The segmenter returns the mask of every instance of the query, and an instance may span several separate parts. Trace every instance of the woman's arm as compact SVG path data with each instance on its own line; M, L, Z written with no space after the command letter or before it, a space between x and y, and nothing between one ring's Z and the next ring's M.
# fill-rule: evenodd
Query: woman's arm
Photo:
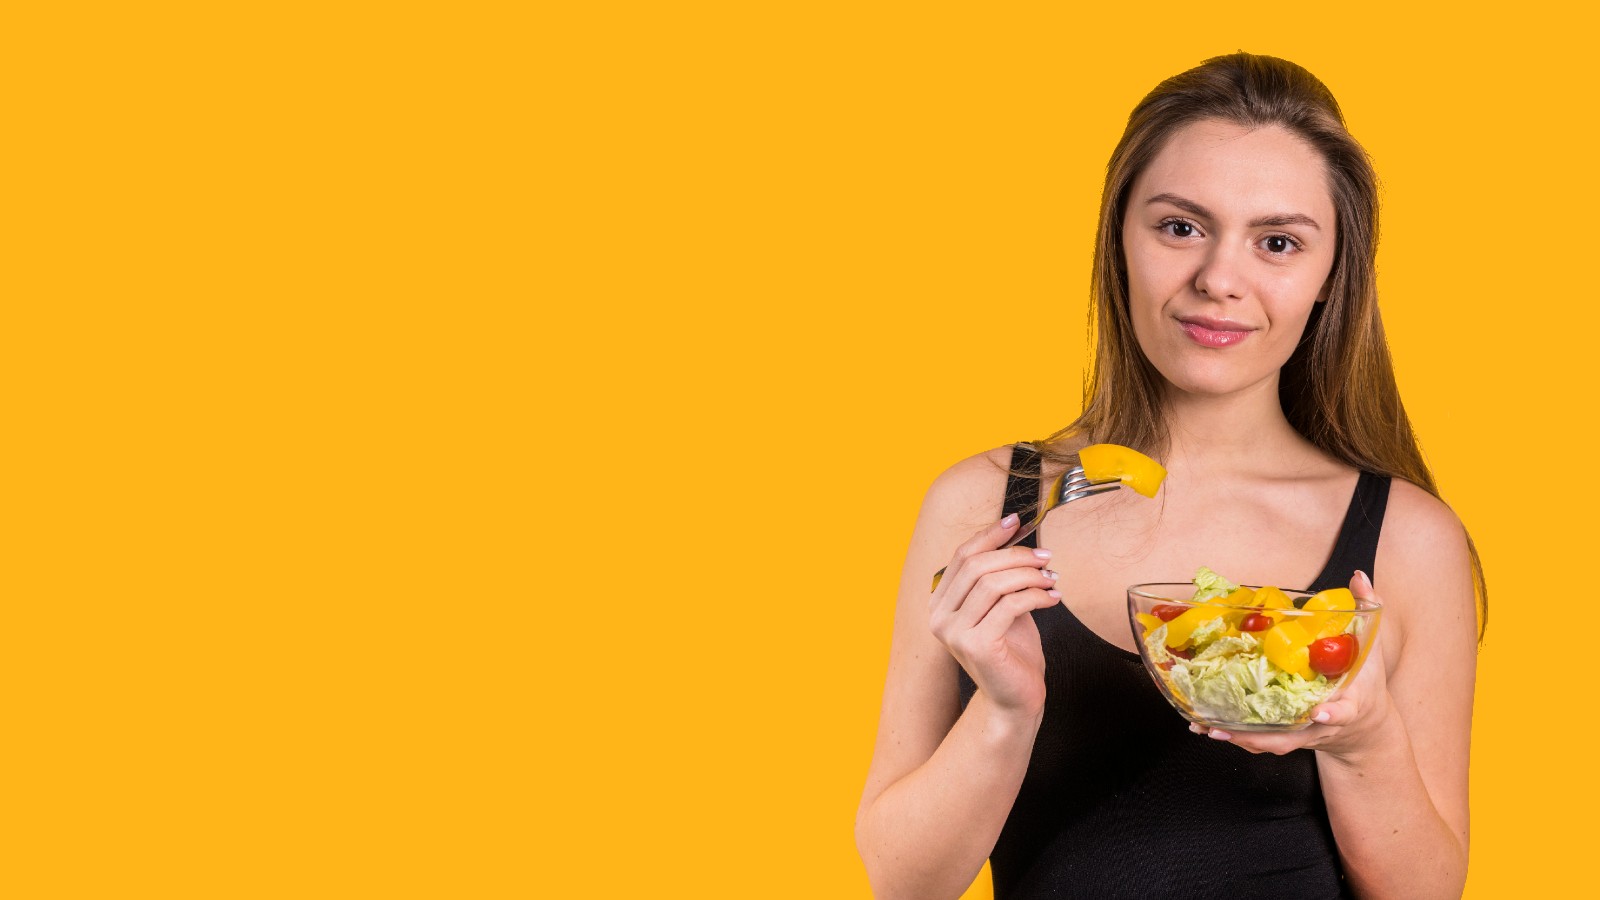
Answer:
M972 535L972 523L995 520L1004 483L1004 450L958 463L933 483L919 515L900 584L888 670L876 744L854 831L874 894L880 898L957 898L970 885L994 846L1023 780L1043 711L1043 655L1038 656L1037 685L1029 672L1006 680L1016 690L979 690L963 713L958 702L958 662L935 632L935 615L948 619L958 612L930 607L929 577L948 561L997 548L1013 529L994 524ZM1025 607L1056 603L1037 588L1007 594L988 609L989 630L1012 637L1032 631L1033 651L1038 650L1038 634ZM1023 547L989 553L991 578L1043 583L1039 571L1045 563ZM987 602L976 585L976 562L963 575L954 563L941 584L941 594L959 591L972 611ZM944 623L938 623L942 635L952 634ZM980 624L967 630L978 633L986 627Z
M1449 508L1414 485L1394 481L1376 564L1384 584L1384 613L1374 657L1338 702L1323 705L1314 714L1327 713L1326 723L1293 735L1237 735L1226 738L1254 752L1282 753L1303 746L1317 748L1321 784L1344 869L1358 898L1459 898L1464 889L1468 857L1468 773L1477 630L1471 568L1463 528ZM1359 577L1351 582L1358 596L1371 590Z
M979 693L929 758L886 785L913 757L903 752L911 742L898 743L905 733L880 731L880 742L856 822L856 839L875 898L958 898L973 881L993 848L1023 781L1039 723L1038 715L1026 720L998 709ZM885 736L894 750L885 753Z
M1319 768L1330 817L1348 876L1361 897L1461 897L1466 879L1469 841L1468 770L1476 657L1477 625L1471 566L1463 527L1447 506L1414 485L1395 480L1376 565L1385 585L1386 613L1400 625L1397 642L1383 660L1388 678L1381 728L1366 747L1320 753Z

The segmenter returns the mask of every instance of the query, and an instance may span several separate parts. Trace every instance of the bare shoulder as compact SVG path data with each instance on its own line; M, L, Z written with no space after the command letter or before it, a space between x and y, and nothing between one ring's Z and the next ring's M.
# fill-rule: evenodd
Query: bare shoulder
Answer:
M1386 551L1407 568L1455 568L1469 564L1465 527L1449 505L1425 490L1407 481L1396 478L1392 482L1380 538L1380 557Z
M952 465L935 478L925 497L920 518L922 523L970 531L999 517L1012 454L1011 444L965 458Z
M1471 557L1463 523L1446 503L1410 482L1398 478L1393 480L1380 535L1375 574L1378 591L1394 613L1406 621L1419 622L1425 616L1434 627L1446 620L1468 623L1476 619Z

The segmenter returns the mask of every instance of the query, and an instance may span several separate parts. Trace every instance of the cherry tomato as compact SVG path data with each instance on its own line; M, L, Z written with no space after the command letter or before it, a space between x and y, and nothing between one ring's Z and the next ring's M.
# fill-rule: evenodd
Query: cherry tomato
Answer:
M1168 604L1156 605L1152 610L1153 614L1165 622L1169 622L1188 611L1188 607Z
M1357 656L1358 642L1353 634L1341 634L1334 636L1315 640L1309 646L1309 665L1312 670L1330 678L1336 677L1349 671Z
M1187 660L1192 660L1194 657L1194 651L1191 649L1178 649L1168 648L1168 653L1174 656Z
M1271 627L1274 623L1272 619L1260 613L1250 613L1238 625L1239 630L1243 632L1253 632L1264 631Z

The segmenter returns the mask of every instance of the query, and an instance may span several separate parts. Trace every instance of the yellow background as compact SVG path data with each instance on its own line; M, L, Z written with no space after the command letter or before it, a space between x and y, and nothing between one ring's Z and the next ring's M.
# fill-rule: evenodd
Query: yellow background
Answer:
M13 897L549 896L868 897L850 829L875 726L898 568L923 489L956 458L1061 426L1076 413L1084 361L1087 267L1102 169L1132 105L1162 78L1236 48L1295 59L1332 87L1385 182L1380 290L1403 392L1444 492L1479 542L1494 598L1474 721L1472 897L1557 896L1589 887L1593 646L1584 603L1597 497L1586 433L1593 408L1592 21L1538 14L1405 14L1400 3L1067 9L1053 4L581 4L581 14L507 4L165 4L60 6L6 26L6 441L5 752L0 892Z

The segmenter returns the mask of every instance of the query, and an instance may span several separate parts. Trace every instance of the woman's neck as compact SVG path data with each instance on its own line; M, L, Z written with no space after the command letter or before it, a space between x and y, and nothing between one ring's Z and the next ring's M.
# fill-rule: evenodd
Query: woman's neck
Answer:
M1307 451L1315 455L1314 447L1290 425L1281 408L1276 379L1268 379L1247 389L1221 397L1186 393L1169 388L1165 401L1165 416L1168 433L1167 464L1209 476L1274 473L1305 464Z

